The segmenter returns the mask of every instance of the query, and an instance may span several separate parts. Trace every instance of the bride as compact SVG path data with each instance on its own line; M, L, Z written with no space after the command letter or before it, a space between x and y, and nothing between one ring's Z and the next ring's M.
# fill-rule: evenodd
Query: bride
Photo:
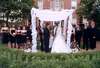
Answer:
M63 34L62 36L61 25L59 22L59 25L57 27L56 35L51 49L51 53L72 53L72 51L70 47L66 45L66 44Z

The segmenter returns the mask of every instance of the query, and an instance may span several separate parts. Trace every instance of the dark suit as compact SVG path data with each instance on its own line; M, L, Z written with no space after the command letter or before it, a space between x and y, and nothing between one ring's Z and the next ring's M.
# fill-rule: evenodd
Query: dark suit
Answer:
M90 33L89 37L90 41L90 48L92 49L96 48L96 28L90 28Z
M44 38L44 48L45 52L49 52L49 42L50 34L48 28L44 28L44 35L43 33L44 37L43 40Z
M82 31L80 30L76 30L75 32L76 34L75 36L76 40L77 44L78 42L79 48L80 46L81 39L82 33Z

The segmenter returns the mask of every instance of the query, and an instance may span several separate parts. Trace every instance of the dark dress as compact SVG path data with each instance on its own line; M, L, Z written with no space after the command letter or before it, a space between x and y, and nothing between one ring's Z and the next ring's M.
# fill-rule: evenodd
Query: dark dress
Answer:
M17 30L16 38L16 42L17 44L21 44L22 43L22 39L21 30Z
M15 34L14 36L15 30L11 30L10 36L9 39L11 43L16 43Z
M39 35L40 41L41 46L40 44L41 47L41 51L44 51L43 40L43 34L41 28L42 27L38 27L38 28L37 30Z
M27 38L27 31L26 30L22 30L22 43L26 43L27 39L26 36Z
M84 29L83 32L83 49L87 48L85 49L88 50L90 46L89 45L89 36L90 28L86 28L88 29Z
M2 37L2 33L0 31L0 42L1 44Z
M31 43L32 39L32 34L31 36L32 32L30 28L27 28L27 41L28 39Z
M9 34L8 30L2 30L2 43L4 44L8 44L9 40ZM4 26L4 28L5 28L5 27Z
M48 28L44 28L44 35L43 33L44 37L43 40L44 38L44 48L45 52L49 52L49 42L50 34Z
M82 31L80 30L76 30L75 33L75 37L77 44L78 42L79 48L80 46L81 39L82 33Z
M89 36L90 42L90 47L91 49L95 49L96 47L96 28L90 28L90 32Z

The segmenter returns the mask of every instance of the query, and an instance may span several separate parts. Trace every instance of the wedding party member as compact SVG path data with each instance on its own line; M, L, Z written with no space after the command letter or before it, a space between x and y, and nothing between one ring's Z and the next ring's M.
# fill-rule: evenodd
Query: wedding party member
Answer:
M16 33L15 34L16 28L15 30L15 25L11 25L13 26L10 28L10 38L9 36L10 41L11 45L10 43L11 48L15 48L16 46L16 41L15 37Z
M30 27L31 26L27 26L27 30L26 28L27 32L27 38L26 36L27 40L27 45L30 49L32 45L32 37L31 33L32 35L32 31Z
M56 32L58 27L58 23L56 21L54 25L54 29L53 34L54 32L54 38L56 36Z
M36 27L38 35L37 36L39 40L40 44L40 47L41 51L44 51L43 40L43 35L42 28L40 24L40 20L38 20L37 25L37 29Z
M54 36L53 29L50 30L50 34L49 45L49 50L51 51L54 39Z
M4 25L1 29L2 37L2 43L4 44L8 44L9 40L9 29L5 23Z
M0 26L0 42L1 44L2 37L1 28L1 24Z
M44 46L44 50L45 52L49 52L49 43L50 35L49 28L49 24L47 22L45 26L43 29L44 31L43 36Z
M39 32L40 39L41 47L41 51L45 50L44 49L43 42L43 34L41 29L42 29L40 25Z
M94 20L93 22L92 20L90 24L91 26L89 35L90 41L90 47L91 49L95 49L96 47L96 28Z
M83 49L84 49L88 50L89 48L89 33L90 35L89 31L90 31L89 23L85 23L83 33Z
M75 40L75 34L73 30L72 29L71 40L71 44L70 48L72 49L75 48L73 44L73 43Z
M27 37L26 39L27 31L25 26L23 26L21 31L22 37L22 46L24 50L26 47Z
M75 35L76 41L78 44L80 48L81 39L82 33L81 29L79 25L77 25L75 31Z
M22 46L22 37L21 30L21 26L19 26L16 31L16 44L17 42L16 48L20 49Z

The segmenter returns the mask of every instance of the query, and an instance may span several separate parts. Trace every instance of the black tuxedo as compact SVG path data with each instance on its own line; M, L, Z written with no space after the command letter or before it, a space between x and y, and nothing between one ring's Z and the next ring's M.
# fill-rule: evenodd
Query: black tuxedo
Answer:
M44 34L43 34L44 36L43 40L44 38L43 42L44 40L44 50L45 52L49 52L49 42L50 34L48 28L45 27L44 30Z
M89 37L90 41L90 48L92 49L96 48L96 28L90 28L90 33Z
M81 39L82 33L82 31L80 30L76 30L75 33L76 34L75 37L77 44L78 42L79 48L80 46Z

